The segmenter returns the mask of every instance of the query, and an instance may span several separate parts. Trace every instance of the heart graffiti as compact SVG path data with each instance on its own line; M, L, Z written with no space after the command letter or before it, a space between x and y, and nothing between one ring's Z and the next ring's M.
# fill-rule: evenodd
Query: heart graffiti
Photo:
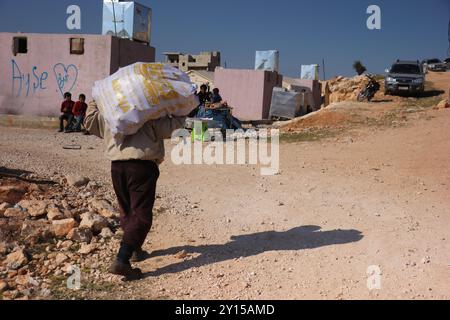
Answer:
M58 88L63 97L65 92L69 92L75 87L78 76L78 70L75 65L71 64L67 66L61 63L59 63L54 65L53 70L55 75Z

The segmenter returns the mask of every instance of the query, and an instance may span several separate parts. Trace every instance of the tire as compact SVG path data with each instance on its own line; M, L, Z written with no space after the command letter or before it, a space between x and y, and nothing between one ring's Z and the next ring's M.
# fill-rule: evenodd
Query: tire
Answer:
M363 91L361 92L360 92L357 98L358 103L359 102L363 102L366 98L366 93L367 92Z

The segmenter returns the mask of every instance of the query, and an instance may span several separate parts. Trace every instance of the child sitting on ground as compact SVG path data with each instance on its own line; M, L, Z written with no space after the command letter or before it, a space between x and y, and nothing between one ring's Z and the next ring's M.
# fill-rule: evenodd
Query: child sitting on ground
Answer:
M219 93L219 89L218 88L214 88L216 89L213 89L213 92L211 102L213 104L220 103L222 102L222 98Z
M71 100L72 96L70 92L66 92L64 95L64 100L61 106L61 110L60 110L62 114L59 119L60 121L60 127L59 132L68 131L69 131L71 125L73 120L73 116L72 112L74 104L75 103ZM67 124L64 128L64 120L68 121L67 122Z
M72 128L73 131L77 132L81 132L81 126L86 116L87 104L85 103L86 99L86 97L83 93L79 95L79 99L74 105L72 111L73 115L75 119L75 122Z

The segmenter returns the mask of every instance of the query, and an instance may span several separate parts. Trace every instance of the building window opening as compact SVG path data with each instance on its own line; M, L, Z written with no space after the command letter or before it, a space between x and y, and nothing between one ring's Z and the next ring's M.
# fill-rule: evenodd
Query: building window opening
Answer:
M80 55L84 54L84 38L71 38L70 41L70 53L73 54Z
M27 42L27 38L25 37L14 37L13 40L13 53L15 57L18 54L26 54L28 51Z

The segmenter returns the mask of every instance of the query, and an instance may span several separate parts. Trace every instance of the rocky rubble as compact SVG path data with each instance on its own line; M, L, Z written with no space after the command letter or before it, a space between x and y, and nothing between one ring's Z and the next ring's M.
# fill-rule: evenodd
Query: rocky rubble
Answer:
M82 271L83 283L100 283L104 281L113 281L114 277L103 272L109 265L114 256L120 241L118 229L118 210L102 194L98 184L82 177L68 178L64 180L64 184L31 182L24 183L23 179L1 177L0 182L0 299L53 299L57 292L65 292L67 279L73 271L74 265Z
M367 77L363 75L350 78L340 76L332 79L328 81L331 93L330 96L330 103L336 103L344 101L357 101L357 97L361 90L365 88L369 81ZM380 85L382 86L378 94L382 94L384 87L384 81L379 81Z
M445 109L450 108L449 99L445 99L441 101L433 108L436 109Z

